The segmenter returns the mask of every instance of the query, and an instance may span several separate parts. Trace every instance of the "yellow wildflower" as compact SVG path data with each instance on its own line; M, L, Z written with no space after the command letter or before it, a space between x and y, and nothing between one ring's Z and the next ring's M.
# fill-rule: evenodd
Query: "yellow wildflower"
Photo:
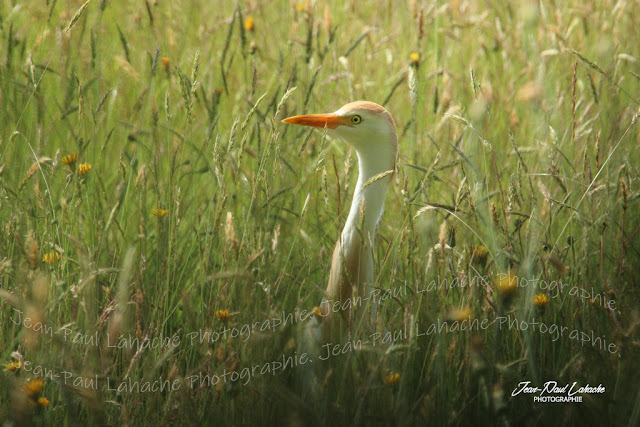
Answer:
M322 317L322 308L318 306L315 306L312 311L312 315L316 316L317 317Z
M450 311L447 316L450 320L455 321L461 322L464 320L468 320L472 313L471 309L467 306L466 306L462 308L455 308Z
M13 361L3 364L3 368L4 367L6 371L14 372L18 370L22 367L22 363L19 361Z
M168 71L170 67L170 59L167 57L162 57L161 60L162 65L165 70Z
M470 251L472 256L472 260L476 263L480 265L485 265L489 254L489 250L485 247L480 245L475 245L471 247Z
M76 162L78 158L78 153L74 152L65 156L61 159L61 162L65 165L72 167Z
M505 297L510 296L516 291L517 287L518 279L515 275L510 272L506 273L503 273L497 276L497 289L500 295Z
M228 320L229 316L229 314L228 310L224 309L225 310L217 310L215 314L216 318L222 321L224 321Z
M400 374L397 372L384 376L383 380L387 385L391 385L391 386L395 385L399 382Z
M545 294L542 293L540 294L535 295L534 300L534 304L539 307L543 307L547 305L550 301L550 298Z
M252 16L248 16L244 21L244 29L248 31L254 31L254 26L255 24L254 19Z
M151 214L159 218L161 218L167 215L169 211L166 209L156 208L158 209L153 209L151 212Z
M43 389L44 387L44 382L40 379L35 379L31 380L24 385L25 392L27 393L28 397L32 398L39 394Z
M85 175L91 170L92 166L90 163L83 163L78 165L78 174L81 175Z
M45 407L49 405L50 401L49 399L43 396L38 398L38 403L41 407Z
M42 261L51 265L55 264L53 263L61 259L61 255L58 252L52 251L44 254L42 260Z
M420 58L419 54L416 52L412 52L409 56L409 58L411 62L412 65L418 65Z

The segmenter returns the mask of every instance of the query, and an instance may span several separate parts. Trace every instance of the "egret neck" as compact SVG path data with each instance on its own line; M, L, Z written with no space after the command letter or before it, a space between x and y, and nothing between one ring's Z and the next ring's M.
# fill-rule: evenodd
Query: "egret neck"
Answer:
M356 149L359 167L358 180L354 192L351 207L345 225L341 234L341 244L343 252L347 248L359 246L355 244L350 244L354 238L361 237L362 241L362 249L367 248L367 250L360 250L360 264L369 264L372 260L376 227L383 213L387 187L390 179L387 175L372 182L370 182L388 171L394 171L395 153L383 153ZM363 281L372 284L374 277L365 277Z

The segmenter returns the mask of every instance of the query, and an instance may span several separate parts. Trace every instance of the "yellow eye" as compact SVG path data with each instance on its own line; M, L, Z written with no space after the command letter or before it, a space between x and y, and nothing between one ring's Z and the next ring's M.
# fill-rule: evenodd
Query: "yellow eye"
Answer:
M354 115L351 119L352 123L354 124L358 124L362 122L362 120L361 116L357 115Z

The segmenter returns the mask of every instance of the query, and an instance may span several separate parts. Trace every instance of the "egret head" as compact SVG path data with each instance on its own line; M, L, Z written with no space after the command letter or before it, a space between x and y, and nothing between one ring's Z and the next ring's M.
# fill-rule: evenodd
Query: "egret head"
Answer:
M315 114L289 117L283 120L284 123L308 126L326 130L329 136L343 140L353 146L359 153L386 156L391 156L394 160L397 148L397 138L394 121L389 113L380 105L367 101L357 101L345 105L335 112L327 114Z

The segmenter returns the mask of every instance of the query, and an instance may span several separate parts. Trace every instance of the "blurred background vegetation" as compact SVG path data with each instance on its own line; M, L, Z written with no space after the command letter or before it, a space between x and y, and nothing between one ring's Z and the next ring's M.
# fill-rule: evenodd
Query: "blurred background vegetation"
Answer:
M141 1L7 0L0 5L0 354L0 419L20 424L246 424L283 422L290 425L357 424L536 424L546 422L637 425L640 415L640 389L638 385L640 133L637 122L640 79L637 5L631 1L294 1ZM302 394L298 367L260 374L265 364L296 356L298 323L262 328L263 321L315 308L327 281L331 252L345 219L357 173L356 153L316 131L282 125L279 120L293 114L329 112L360 98L383 104L395 118L399 139L399 156L376 243L376 287L404 291L382 302L378 331L403 331L398 342L356 347L319 364L323 382L313 396ZM503 316L565 327L602 340L596 343L516 328L499 327L417 336L434 323L476 319L491 322ZM548 381L606 386L606 394L584 395L582 403L535 404L530 395L510 395L522 380L538 386ZM255 367L255 376L209 384L191 380ZM434 279L446 283L486 276L487 286L444 286L422 293ZM138 392L129 384L148 385L161 378L177 385L173 390ZM524 279L567 284L562 292L521 285ZM258 323L249 335L216 334ZM142 349L145 338L162 344ZM207 332L218 339L198 340Z

